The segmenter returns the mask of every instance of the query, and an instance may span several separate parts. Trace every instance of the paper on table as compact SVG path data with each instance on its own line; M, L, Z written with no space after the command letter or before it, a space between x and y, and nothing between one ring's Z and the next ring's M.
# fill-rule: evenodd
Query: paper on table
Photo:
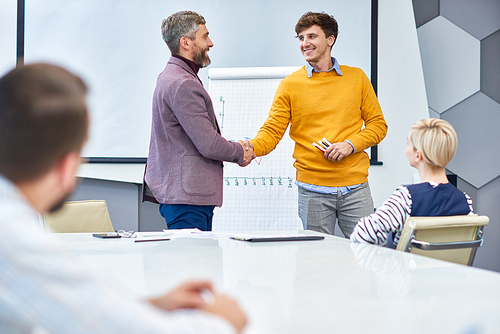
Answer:
M143 233L137 233L137 238L133 239L138 242L143 241L158 240L156 239L167 240L168 237L170 236L163 232L147 232Z
M163 231L166 235L171 236L174 238L180 237L201 238L215 239L224 238L230 238L231 234L219 232L207 231L203 231L196 229L182 229L170 230L164 229Z

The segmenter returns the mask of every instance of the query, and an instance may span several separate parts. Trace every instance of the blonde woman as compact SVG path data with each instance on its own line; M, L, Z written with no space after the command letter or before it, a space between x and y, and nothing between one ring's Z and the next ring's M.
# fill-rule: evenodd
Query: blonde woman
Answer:
M445 167L454 156L457 148L457 135L452 126L446 120L429 118L416 122L412 127L407 140L408 144L406 155L411 166L417 169L422 183L401 186L372 214L359 220L350 237L353 242L393 246L397 245L406 219L411 216L444 216L473 214L472 202L469 196L449 183L445 171Z

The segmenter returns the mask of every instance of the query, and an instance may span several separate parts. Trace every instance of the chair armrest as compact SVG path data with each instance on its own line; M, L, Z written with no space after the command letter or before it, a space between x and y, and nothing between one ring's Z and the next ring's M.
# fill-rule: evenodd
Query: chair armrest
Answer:
M483 241L482 239L479 240L459 242L439 243L432 243L416 240L411 240L411 247L414 247L418 249L425 250L445 250L450 249L473 248L477 248L481 246Z

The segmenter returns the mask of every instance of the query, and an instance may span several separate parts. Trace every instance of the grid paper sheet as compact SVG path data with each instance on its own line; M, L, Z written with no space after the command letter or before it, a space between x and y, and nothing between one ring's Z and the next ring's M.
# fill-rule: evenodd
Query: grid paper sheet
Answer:
M298 197L292 156L294 143L290 138L287 131L275 150L265 156L256 158L249 166L243 168L233 163L224 163L224 192L223 207L214 209L213 230L298 230L303 228L298 215ZM212 99L215 111L221 130L222 136L228 140L249 139L254 137L266 119L269 112L276 89L282 78L261 76L261 78L237 77L238 68L231 69L231 78L219 78L215 79L209 75L209 93ZM247 74L249 69L245 68L243 72ZM268 68L272 73L275 68Z

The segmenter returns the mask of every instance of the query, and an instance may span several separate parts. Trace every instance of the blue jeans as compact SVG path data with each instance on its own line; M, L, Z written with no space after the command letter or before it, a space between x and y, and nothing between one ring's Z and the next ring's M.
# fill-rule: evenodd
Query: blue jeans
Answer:
M160 214L165 218L167 227L169 229L178 229L197 228L203 231L212 231L212 222L214 207L216 206L203 206L179 204L160 204L159 207Z
M339 190L337 194L325 194L309 191L299 187L298 194L299 217L301 218L304 229L316 231L333 235L337 219L340 229L346 238L349 237L360 218L367 216L374 212L374 206L368 182L366 182L344 195Z

